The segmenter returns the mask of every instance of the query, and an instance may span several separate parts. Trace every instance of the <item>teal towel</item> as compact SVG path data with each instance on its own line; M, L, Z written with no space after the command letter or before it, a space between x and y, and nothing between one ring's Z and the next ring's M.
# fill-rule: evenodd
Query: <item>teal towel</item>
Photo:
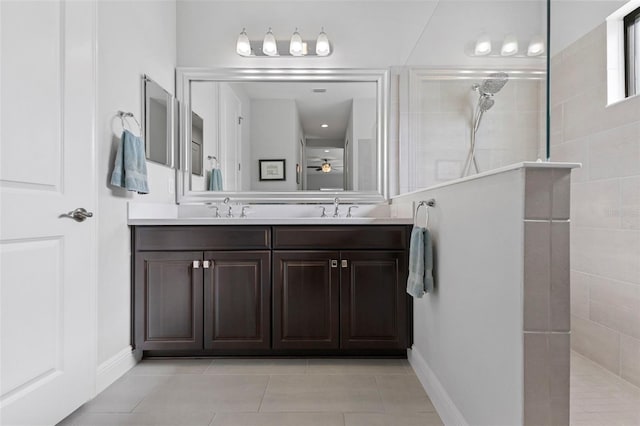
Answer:
M111 184L120 187L125 188L130 191L135 191L141 194L149 194L144 141L141 137L136 136L128 130L124 130L118 147L115 159L114 167L111 178Z
M420 298L426 293L433 292L434 282L432 273L433 267L433 252L431 235L428 229L414 226L411 234L409 260L409 274L407 282L407 293L416 298Z
M213 168L210 173L209 180L208 190L211 191L223 191L222 178L221 170L219 169Z

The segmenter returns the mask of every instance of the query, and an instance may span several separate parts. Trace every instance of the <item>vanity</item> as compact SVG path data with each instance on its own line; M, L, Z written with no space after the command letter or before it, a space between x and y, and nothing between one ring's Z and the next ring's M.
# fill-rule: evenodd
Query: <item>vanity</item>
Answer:
M136 225L132 227L134 262L134 341L137 356L321 355L405 355L410 342L412 316L411 299L405 292L408 262L409 224L355 225L215 225Z

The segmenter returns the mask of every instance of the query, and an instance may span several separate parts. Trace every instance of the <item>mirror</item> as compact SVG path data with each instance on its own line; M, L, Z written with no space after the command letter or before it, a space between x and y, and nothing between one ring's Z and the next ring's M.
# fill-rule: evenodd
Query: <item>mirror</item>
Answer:
M174 164L174 148L173 144L174 136L174 99L172 95L146 75L142 76L143 84L143 122L146 156L147 160L172 167Z
M332 200L336 196L345 200L379 202L386 198L386 136L387 70L200 70L178 69L179 97L185 107L181 148L181 161L178 180L182 190L178 202L213 201L230 197L235 200L276 202L281 201L317 202Z

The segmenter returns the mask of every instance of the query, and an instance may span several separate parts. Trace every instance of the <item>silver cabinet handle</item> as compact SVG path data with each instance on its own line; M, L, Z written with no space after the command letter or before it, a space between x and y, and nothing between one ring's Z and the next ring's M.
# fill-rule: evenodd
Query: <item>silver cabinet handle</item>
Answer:
M347 268L348 266L348 260L342 260L341 263L341 267L343 268Z
M194 260L192 263L192 265L193 269L197 269L200 268L200 261L198 260Z
M338 266L338 260L331 260L331 267L333 268L337 268Z
M61 217L66 217L71 218L78 222L82 222L86 220L88 218L93 217L93 213L86 210L87 209L81 208L77 208L71 212L58 216Z
M206 269L210 268L212 262L208 260L204 260L203 263L203 268Z

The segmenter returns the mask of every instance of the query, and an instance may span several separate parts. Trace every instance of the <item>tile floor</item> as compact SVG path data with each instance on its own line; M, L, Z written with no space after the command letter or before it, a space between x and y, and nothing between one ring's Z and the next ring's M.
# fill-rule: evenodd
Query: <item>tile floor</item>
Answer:
M131 425L294 426L420 426L442 425L441 420L406 360L302 359L215 359L211 360L147 360L139 364L126 375L63 421L60 425ZM612 374L573 351L571 358L571 426L640 426L640 389Z
M237 426L419 426L443 425L441 420L406 360L350 359L225 359L195 360L146 360L136 366L126 375L67 418L59 425L188 425Z
M640 389L623 380L587 359L572 351L571 359L570 418L571 426L640 426Z

